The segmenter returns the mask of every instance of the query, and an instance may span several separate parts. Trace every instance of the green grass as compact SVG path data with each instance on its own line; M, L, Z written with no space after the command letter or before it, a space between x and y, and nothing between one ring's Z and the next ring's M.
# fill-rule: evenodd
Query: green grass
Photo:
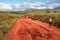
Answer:
M31 9L30 11L18 12L19 13L14 12L10 13L4 12L0 12L0 40L6 40L7 35L10 30L11 30L15 23L18 18L18 16L22 16L29 15L29 17L32 17L33 16L35 20L37 20L48 23L47 17L48 19L51 15L52 18L54 18L54 22L53 22L55 26L60 27L60 12L52 11L49 12L48 10L48 12L45 10L46 11L42 10L34 10L32 11ZM9 15L10 17L10 19L5 21L2 21L8 17Z
M15 18L16 19L11 19L4 22L5 23L0 24L0 33L1 31L0 36L0 40L5 40L5 37L8 35L6 34L10 31L8 30L12 30L11 29L15 23L17 19ZM4 34L4 32L5 32L5 33ZM6 36L5 36L5 35L6 35Z
M27 15L30 17L34 17L35 20L37 20L48 23L48 18L51 17L52 17L54 21L53 20L53 25L58 27L59 29L60 27L60 12L56 12L52 11L46 13L46 11L40 11L36 12L38 11L34 11L26 14Z
M11 13L13 14L3 13L4 14L0 13L0 40L6 40L7 35L10 30L11 30L15 23L18 18L18 16L23 16L24 14L19 15L21 14L15 14ZM5 20L3 19L5 19L9 16L10 16L10 19L8 20L3 21Z

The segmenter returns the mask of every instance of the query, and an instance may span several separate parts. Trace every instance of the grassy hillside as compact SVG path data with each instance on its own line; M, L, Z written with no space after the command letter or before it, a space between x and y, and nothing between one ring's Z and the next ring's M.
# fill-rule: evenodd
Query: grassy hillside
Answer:
M28 11L26 15L31 16L29 17L34 17L34 19L39 20L43 22L49 23L48 22L48 18L51 17L52 17L54 21L53 20L53 25L58 27L59 29L60 27L60 11L51 10L53 11L49 10L31 10L33 11Z
M11 29L15 23L18 18L18 16L22 16L25 15L20 13L20 15L18 12L18 14L10 12L11 13L5 12L1 12L0 15L0 40L6 40L7 34L9 31L10 29L11 31Z
M17 12L4 12L0 11L0 40L6 40L7 34L9 31L10 29L11 31L11 29L15 23L18 18L18 16L22 16L29 15L29 17L34 17L35 20L40 20L40 21L48 23L48 20L47 19L51 16L53 18L54 18L53 26L54 25L58 27L60 27L60 11L56 11L52 10L53 11L49 10L48 11L46 10L27 10L29 11Z

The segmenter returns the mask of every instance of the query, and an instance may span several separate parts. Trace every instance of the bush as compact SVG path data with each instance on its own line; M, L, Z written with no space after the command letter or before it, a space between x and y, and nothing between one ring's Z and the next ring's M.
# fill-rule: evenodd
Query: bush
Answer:
M52 17L54 21L53 20L53 25L58 26L56 27L60 27L60 14L56 13L52 13L46 14L48 13L44 13L42 14L33 14L33 18L34 17L33 19L37 20L48 23L48 18L51 17ZM32 18L31 14L28 16L31 16Z
M50 13L50 10L46 10L46 13Z

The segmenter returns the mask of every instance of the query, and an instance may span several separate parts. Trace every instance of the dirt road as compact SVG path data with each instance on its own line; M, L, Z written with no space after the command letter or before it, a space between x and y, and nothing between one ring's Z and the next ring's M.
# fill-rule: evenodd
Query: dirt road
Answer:
M18 19L16 23L12 29L11 28L11 32L10 30L8 34L7 40L60 40L60 30L59 30L53 26L50 27L48 24L38 21L30 19L22 18L24 19L20 18L22 19Z

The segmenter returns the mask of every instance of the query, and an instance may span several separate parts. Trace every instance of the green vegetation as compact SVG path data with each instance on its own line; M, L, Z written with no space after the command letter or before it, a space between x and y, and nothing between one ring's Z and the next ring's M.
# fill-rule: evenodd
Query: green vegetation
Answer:
M35 20L40 20L40 21L48 23L48 18L51 17L54 19L53 24L55 26L60 27L60 11L56 11L52 10L53 11L49 10L48 11L46 10L27 10L29 11L17 12L2 12L1 10L0 15L0 40L6 40L7 34L12 28L18 18L18 16L23 16L28 15L30 17L34 17Z
M59 29L60 27L60 11L51 10L53 11L49 10L36 10L34 11L33 9L31 12L30 10L28 14L25 15L28 15L30 17L34 17L35 20L37 20L48 23L49 16L50 17L54 18L53 19L53 25L58 27Z
M7 34L12 28L13 27L15 23L18 18L18 16L22 16L21 15L23 16L25 14L21 14L11 13L4 12L6 13L2 12L0 14L0 40L6 40Z

